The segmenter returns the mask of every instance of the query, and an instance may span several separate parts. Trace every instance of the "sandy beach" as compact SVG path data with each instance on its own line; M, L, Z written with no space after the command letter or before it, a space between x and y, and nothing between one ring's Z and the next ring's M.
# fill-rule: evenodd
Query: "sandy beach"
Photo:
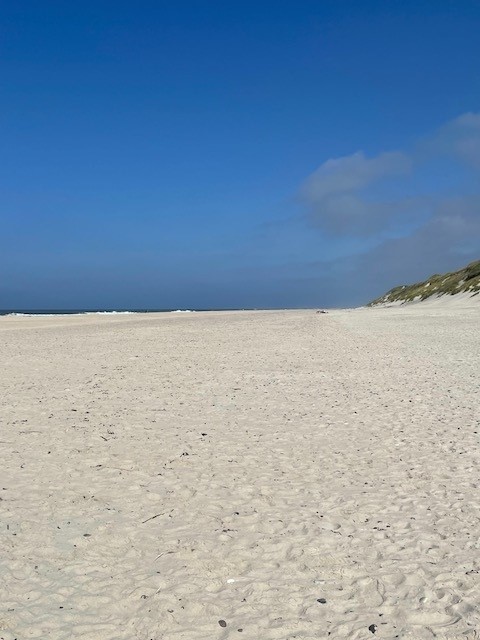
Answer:
M434 303L376 310L229 312L0 318L1 520L0 639L166 640L387 639L480 639L480 303L465 299L457 304Z

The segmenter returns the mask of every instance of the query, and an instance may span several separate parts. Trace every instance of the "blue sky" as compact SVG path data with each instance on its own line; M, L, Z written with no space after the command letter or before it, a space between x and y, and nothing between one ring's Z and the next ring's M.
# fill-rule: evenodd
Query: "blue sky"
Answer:
M3 4L0 8L1 135L0 216L0 308L158 307L267 307L357 305L393 286L460 266L480 256L480 10L478 1L241 1L28 2Z

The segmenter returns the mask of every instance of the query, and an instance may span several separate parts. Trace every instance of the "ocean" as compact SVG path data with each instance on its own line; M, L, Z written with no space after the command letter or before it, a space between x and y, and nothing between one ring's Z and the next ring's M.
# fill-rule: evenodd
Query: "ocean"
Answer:
M201 311L199 310L165 309L9 309L5 310L0 310L0 316L10 315L21 316L45 316L68 315L101 314L126 314L141 313L186 312Z

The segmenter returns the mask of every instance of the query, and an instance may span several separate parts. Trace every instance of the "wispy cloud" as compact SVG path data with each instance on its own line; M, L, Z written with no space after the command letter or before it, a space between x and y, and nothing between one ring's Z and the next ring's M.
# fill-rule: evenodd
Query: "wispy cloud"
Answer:
M384 227L396 216L411 208L412 203L408 200L402 201L387 201L377 198L371 187L386 179L407 174L411 168L411 161L405 154L398 152L387 152L368 159L363 152L359 151L349 156L328 160L306 179L300 190L300 198L307 208L307 214L309 222L332 233L350 235L363 235Z
M447 123L442 127L429 139L427 139L426 148L430 154L440 154L454 157L462 161L468 166L475 169L480 170L480 113L474 113L470 112L462 115Z
M305 209L304 217L309 225L320 230L335 242L343 237L366 236L378 239L374 247L362 254L316 266L322 270L323 285L325 289L338 278L349 282L350 291L345 290L345 300L363 301L397 284L426 277L431 273L453 268L480 257L480 186L478 172L480 168L480 113L466 113L447 123L432 134L417 143L411 151L385 152L369 159L362 151L345 157L328 160L306 179L300 190L300 197ZM441 176L435 176L438 159L452 168L451 174L460 176L457 186L450 184L446 195ZM388 230L395 226L404 232L389 235ZM423 185L422 180L426 174L430 177Z

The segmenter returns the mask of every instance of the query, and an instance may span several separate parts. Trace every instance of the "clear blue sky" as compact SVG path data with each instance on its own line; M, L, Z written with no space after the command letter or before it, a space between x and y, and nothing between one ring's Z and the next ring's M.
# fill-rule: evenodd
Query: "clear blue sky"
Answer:
M133 1L36 2L3 2L0 8L1 133L0 216L0 308L161 307L267 307L357 305L401 281L460 266L480 255L480 115L480 2L463 0L341 1Z

